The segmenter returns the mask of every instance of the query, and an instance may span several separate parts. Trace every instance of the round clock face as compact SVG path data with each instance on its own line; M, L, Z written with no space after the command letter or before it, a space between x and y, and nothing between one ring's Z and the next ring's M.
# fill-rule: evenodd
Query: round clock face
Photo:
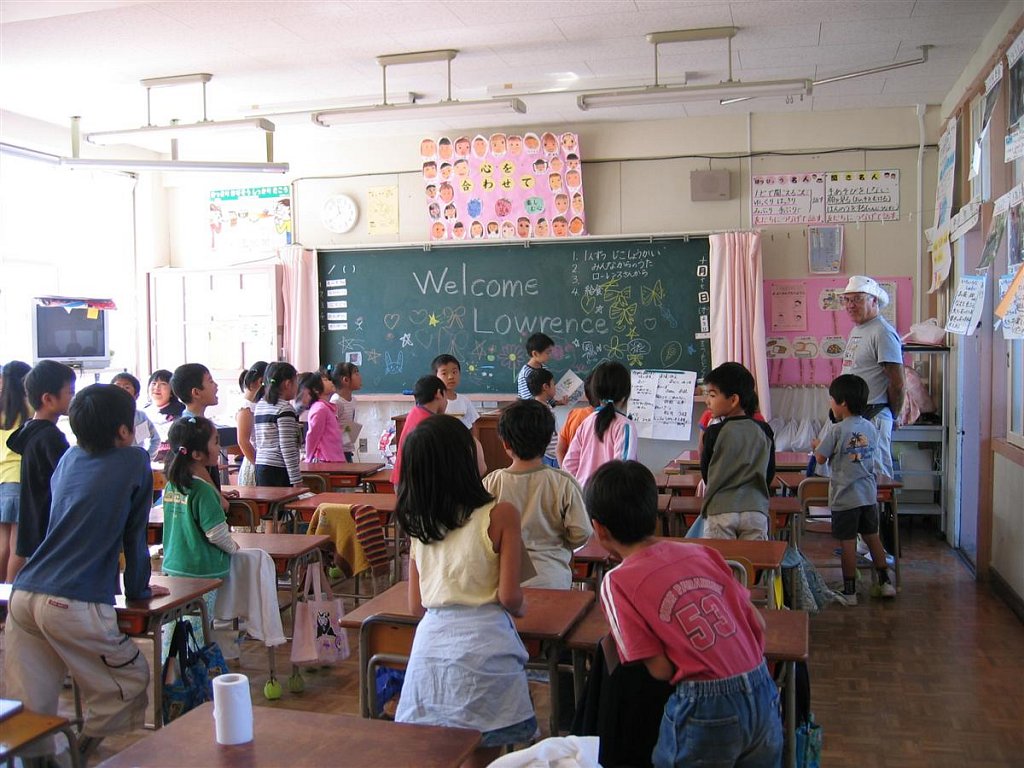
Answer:
M335 195L330 197L324 202L321 214L324 226L330 231L336 233L346 233L353 229L358 219L358 208L354 199L347 195Z

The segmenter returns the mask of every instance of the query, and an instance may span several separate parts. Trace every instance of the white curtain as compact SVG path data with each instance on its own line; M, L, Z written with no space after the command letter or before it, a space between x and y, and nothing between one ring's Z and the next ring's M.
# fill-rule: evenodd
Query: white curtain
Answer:
M294 245L279 249L278 255L283 267L282 290L284 322L283 345L283 358L301 371L315 371L320 367L319 352L318 301L316 252Z
M765 335L763 279L760 232L732 232L710 235L710 269L711 301L710 308L712 367L731 361L741 363L754 374L762 414L766 420L771 419L771 409Z

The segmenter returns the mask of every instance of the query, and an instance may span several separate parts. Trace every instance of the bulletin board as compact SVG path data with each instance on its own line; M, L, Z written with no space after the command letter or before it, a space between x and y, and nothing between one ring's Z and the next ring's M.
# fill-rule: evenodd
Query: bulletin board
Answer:
M845 286L849 277L839 276L786 280L764 280L764 309L770 385L828 384L841 373L845 343L854 324L839 301L839 293ZM901 335L907 332L912 321L912 279L908 277L877 277L877 281L890 295L890 304L880 312Z

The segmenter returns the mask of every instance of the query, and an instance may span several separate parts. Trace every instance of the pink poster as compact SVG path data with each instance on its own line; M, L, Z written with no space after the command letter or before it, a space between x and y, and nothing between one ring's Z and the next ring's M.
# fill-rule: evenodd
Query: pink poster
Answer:
M582 183L582 167L577 134L569 132L560 134L527 132L523 134L496 133L488 135L424 138L420 146L424 184L431 224L429 240L560 238L586 235L585 210Z
M854 324L840 303L838 292L847 284L848 276L814 277L797 280L764 280L766 333L769 373L770 385L828 384L840 374L845 343ZM912 320L912 281L910 277L877 277L877 282L889 293L890 303L880 311L901 336L908 331Z

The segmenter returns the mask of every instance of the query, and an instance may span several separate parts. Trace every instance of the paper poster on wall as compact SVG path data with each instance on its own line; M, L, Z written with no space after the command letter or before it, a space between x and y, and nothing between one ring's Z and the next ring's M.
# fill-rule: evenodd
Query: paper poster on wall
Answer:
M751 179L752 226L779 224L801 224L823 222L825 213L825 173L801 173L753 175Z
M828 384L841 373L842 359L853 322L840 301L840 292L848 282L846 276L814 277L799 280L765 280L764 297L767 356L769 360L769 380L772 385L807 384ZM907 331L912 321L912 279L908 277L879 277L875 278L890 297L890 303L879 312L899 331ZM777 331L772 328L774 311L773 296L790 289L802 291L806 299L806 329L791 331Z
M951 117L939 143L938 176L935 203L935 214L933 226L937 228L948 222L952 214L953 191L955 178L957 121L956 117Z
M930 249L932 260L932 278L928 293L933 293L945 283L951 267L952 259L948 228L944 228L937 236Z
M637 431L637 437L655 439L685 441L690 439L694 398L697 374L691 371L664 371L633 369L631 373L632 386L629 402L629 415Z
M399 230L398 205L398 185L371 187L367 189L367 226L369 235L398 234Z
M826 222L893 221L899 220L900 193L900 175L897 169L829 172L826 179L825 218Z
M977 269L981 270L989 268L993 262L1002 243L1006 228L1007 220L1007 215L1005 211L994 216L986 239L981 260L978 265Z
M802 283L777 283L772 286L771 297L771 318L770 329L773 333L785 331L807 331L807 304L806 289Z
M583 235L587 233L579 141L576 133L526 132L522 134L497 133L423 138L420 145L423 179L430 220L429 240L561 238Z
M984 305L987 276L983 275L963 275L960 279L954 298L948 313L945 330L950 333L961 335L972 335L979 326Z
M843 252L844 226L840 225L808 226L808 263L809 271L813 274L836 274L841 272Z
M1024 290L1019 290L1011 302L1005 315L1001 320L1001 328L1005 340L1012 340L1024 338ZM1003 302L1012 283L1014 276L1012 272L1000 277L998 282L999 296L999 303Z
M292 243L291 190L289 186L271 186L267 187L250 187L211 191L210 195L208 224L211 238L211 250L230 252L244 252L248 253L273 252L278 248Z
M1017 265L1015 273L1008 287L1002 297L995 310L995 315L1004 322L1011 310L1018 306L1024 291L1024 263Z

